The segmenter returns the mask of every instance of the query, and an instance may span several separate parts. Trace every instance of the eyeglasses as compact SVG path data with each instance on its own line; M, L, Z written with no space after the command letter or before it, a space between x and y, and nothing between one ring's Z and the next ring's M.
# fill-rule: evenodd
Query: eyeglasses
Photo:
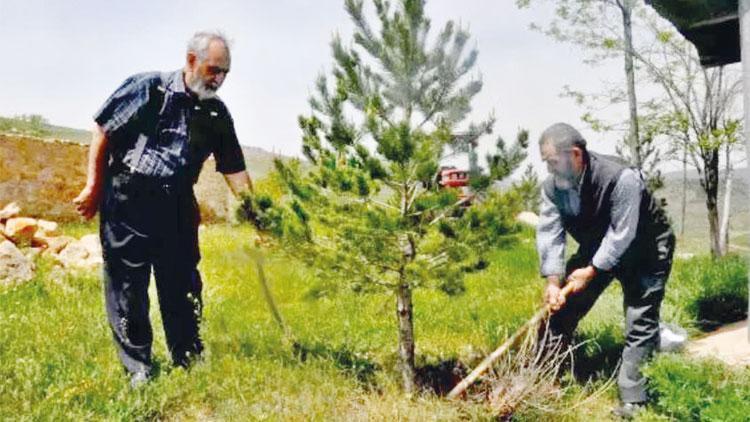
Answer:
M206 70L208 74L215 75L224 74L224 75L228 74L230 70L229 68L225 68L218 66L207 66Z

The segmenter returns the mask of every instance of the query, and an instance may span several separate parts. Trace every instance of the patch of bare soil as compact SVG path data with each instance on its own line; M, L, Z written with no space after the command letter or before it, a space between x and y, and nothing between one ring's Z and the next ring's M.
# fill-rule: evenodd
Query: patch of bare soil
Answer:
M698 357L710 357L719 359L732 366L750 366L750 342L748 328L748 319L728 325L720 328L701 339L690 342L687 347L687 352L692 355Z

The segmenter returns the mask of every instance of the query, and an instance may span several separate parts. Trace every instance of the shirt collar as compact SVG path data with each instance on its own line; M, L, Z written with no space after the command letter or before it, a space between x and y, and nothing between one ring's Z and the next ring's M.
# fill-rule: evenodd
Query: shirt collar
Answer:
M189 95L186 89L184 81L183 73L183 69L178 69L170 74L167 79L167 84L166 88L175 93Z

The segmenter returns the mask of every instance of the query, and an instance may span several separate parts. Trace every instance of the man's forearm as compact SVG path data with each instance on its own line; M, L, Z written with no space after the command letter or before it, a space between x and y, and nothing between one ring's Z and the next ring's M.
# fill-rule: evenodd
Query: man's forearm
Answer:
M566 243L566 238L559 211L554 203L543 190L542 195L542 202L540 208L539 222L537 229L536 241L538 254L540 259L540 272L543 277L547 277L556 276L559 280L559 277L564 276L565 268L564 259Z
M248 193L253 191L252 181L247 171L242 171L223 175L230 189L235 196L239 197L241 193L246 192Z
M91 144L89 148L86 185L79 194L72 202L76 205L76 209L84 218L89 219L95 215L98 209L103 188L103 182L107 164L107 149L108 139L106 135L99 125L95 125Z
M90 147L89 146L86 186L92 189L100 190L102 186L107 164L107 154L108 138L100 126L96 123L94 130Z

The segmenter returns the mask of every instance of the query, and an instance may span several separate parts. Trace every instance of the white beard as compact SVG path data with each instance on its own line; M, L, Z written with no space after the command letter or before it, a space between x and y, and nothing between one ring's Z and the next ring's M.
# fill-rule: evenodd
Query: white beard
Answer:
M188 82L188 87L192 92L196 94L199 100L204 100L214 98L217 96L217 89L214 89L206 85L199 77L195 77L189 84Z
M575 171L573 169L573 164L570 158L566 156L562 162L564 165L564 169L558 171L554 176L555 185L558 189L563 190L567 190L572 189L577 186L578 180L579 178L575 175Z
M568 190L572 189L575 185L576 181L574 179L561 176L555 176L554 179L555 184L556 188L560 189L561 190Z

